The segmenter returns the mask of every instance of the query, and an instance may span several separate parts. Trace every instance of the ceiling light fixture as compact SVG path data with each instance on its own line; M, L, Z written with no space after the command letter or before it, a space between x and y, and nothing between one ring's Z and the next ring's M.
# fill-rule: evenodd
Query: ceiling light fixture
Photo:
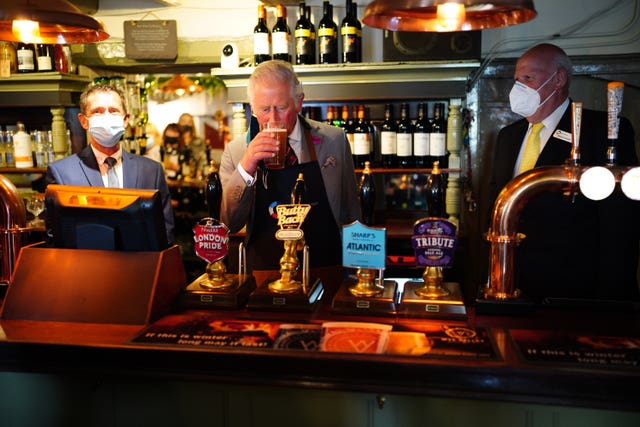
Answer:
M109 37L102 23L95 19L83 13L75 6L65 0L3 0L0 10L0 40L16 42L55 44L74 44L99 42Z
M429 32L444 32L480 30L514 25L526 22L534 18L537 14L532 0L386 0L374 0L367 7L362 21L367 26L394 31Z

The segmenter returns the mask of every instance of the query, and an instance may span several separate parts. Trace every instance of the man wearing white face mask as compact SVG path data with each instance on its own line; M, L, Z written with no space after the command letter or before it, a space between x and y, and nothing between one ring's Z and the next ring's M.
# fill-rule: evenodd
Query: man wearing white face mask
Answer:
M518 230L527 236L516 251L516 285L525 294L539 300L549 297L567 298L639 299L637 273L640 237L639 204L617 193L602 201L594 202L579 194L574 200L559 193L547 192L531 199L523 210ZM569 93L572 65L566 53L554 44L540 44L530 49L517 60L515 71L515 82L509 96L511 110L524 118L502 129L498 135L491 172L489 200L493 203L504 186L516 176L534 167L563 164L570 157L572 124ZM605 165L607 148L607 113L583 109L580 142L580 165ZM628 120L621 117L619 137L617 144L617 164L622 165L637 165L634 132Z
M77 153L52 163L48 166L45 179L47 184L53 183L67 185L149 189L159 189L162 202L167 235L169 243L173 242L174 220L170 196L163 169L161 164L145 157L133 154L122 149L120 142L129 118L125 108L124 96L117 88L111 85L99 84L90 87L81 94L78 118L81 126L88 131L89 145Z

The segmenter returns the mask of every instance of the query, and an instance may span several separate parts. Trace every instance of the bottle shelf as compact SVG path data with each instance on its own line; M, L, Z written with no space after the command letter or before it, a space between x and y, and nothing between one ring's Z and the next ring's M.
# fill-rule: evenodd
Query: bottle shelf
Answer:
M430 174L432 169L430 168L370 168L370 173L375 174ZM462 169L456 168L444 168L439 170L443 173L449 173L462 172ZM356 173L362 173L363 169L361 168L355 168Z

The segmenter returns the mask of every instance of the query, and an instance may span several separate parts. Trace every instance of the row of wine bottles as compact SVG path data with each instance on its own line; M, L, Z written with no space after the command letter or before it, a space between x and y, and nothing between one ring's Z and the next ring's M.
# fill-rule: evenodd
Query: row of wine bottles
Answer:
M10 42L0 42L0 77L8 77L13 73L23 73L57 71L64 73L69 73L72 66L71 61L71 52L68 46L61 45L18 43L15 45Z
M263 4L258 4L258 22L253 31L254 39L254 61L256 65L267 60L278 59L300 65L321 63L325 64L342 62L347 63L355 63L362 62L362 26L357 17L357 4L350 0L346 0L346 14L339 29L333 18L333 5L328 1L323 1L323 16L319 22L317 32L311 18L311 8L302 0L299 4L299 16L294 29L293 36L287 21L287 9L281 4L276 4L276 21L271 30L267 27L266 16L266 10ZM341 59L339 55L339 39L341 43Z
M432 115L428 117L427 102L418 102L416 116L412 118L409 103L401 103L399 118L394 115L394 104L385 104L384 121L377 126L369 120L366 107L362 105L352 106L350 113L348 105L343 105L340 110L335 106L328 106L326 122L344 128L348 139L356 168L362 168L368 160L373 167L394 168L430 168L434 161L438 161L441 168L448 168L448 154L446 142L447 125L444 112L445 103L437 102L433 104Z

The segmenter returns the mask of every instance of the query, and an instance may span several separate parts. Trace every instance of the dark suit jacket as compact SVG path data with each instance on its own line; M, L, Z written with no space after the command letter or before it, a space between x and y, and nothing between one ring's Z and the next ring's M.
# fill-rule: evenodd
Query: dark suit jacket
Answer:
M162 202L168 240L171 244L174 240L174 219L169 190L165 178L164 172L161 164L148 158L130 153L123 150L122 154L123 178L123 188L154 189L159 190ZM47 184L53 183L67 185L104 187L96 157L89 145L80 152L57 161L48 166L45 179Z
M527 236L516 250L516 286L526 294L535 298L552 297L611 298L621 299L638 298L637 272L640 236L640 202L628 200L618 189L604 201L591 201L579 194L572 203L570 198L562 194L546 193L533 198L523 210L518 231ZM523 119L501 129L498 136L490 184L490 197L494 202L500 191L513 177L514 166L528 125L527 120ZM580 142L581 165L604 165L606 160L607 140L607 113L583 109ZM618 165L638 165L633 130L627 119L622 119L617 147ZM562 165L570 156L571 143L552 136L546 144L535 166ZM567 108L556 129L571 133L571 109Z

